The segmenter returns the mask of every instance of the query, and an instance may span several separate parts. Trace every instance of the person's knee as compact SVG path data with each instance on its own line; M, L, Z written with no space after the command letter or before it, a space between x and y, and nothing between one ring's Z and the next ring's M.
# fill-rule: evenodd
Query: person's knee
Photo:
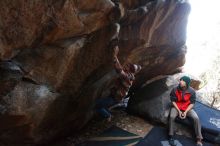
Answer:
M177 115L172 115L171 113L170 118L170 120L175 120L176 116Z
M193 117L193 119L194 123L198 123L199 122L199 118L200 117L197 116Z

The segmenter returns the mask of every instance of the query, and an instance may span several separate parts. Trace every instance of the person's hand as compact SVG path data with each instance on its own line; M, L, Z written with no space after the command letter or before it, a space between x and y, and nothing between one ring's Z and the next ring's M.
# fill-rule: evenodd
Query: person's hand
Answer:
M179 109L178 114L179 112L179 118L183 119L182 118L182 113Z
M186 112L182 112L182 118L185 119L186 117L187 112L185 111Z
M186 117L186 112L183 112L179 111L179 116L181 119L185 119Z
M119 50L118 46L115 46L114 49L114 56L117 56L119 52Z

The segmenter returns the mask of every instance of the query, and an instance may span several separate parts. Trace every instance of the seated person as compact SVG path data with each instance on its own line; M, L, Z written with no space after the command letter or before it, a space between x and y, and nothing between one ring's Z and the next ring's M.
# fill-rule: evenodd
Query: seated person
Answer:
M175 146L173 135L174 135L174 122L176 117L179 116L180 119L184 119L187 117L191 117L193 120L194 128L197 140L197 146L202 146L202 140L203 138L201 132L201 126L199 118L197 114L193 109L193 107L195 103L196 98L196 94L193 88L190 87L190 83L191 79L187 76L184 76L180 78L180 80L179 85L172 90L170 94L170 98L172 103L172 107L170 112L169 125L169 142L171 146Z

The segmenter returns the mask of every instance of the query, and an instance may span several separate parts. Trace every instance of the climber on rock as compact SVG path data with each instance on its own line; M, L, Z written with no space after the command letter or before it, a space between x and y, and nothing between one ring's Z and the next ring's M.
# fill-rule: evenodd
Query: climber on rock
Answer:
M116 81L111 89L110 94L107 98L102 98L97 100L96 105L96 109L99 114L103 117L108 119L108 121L111 121L112 116L110 111L109 109L116 104L120 103L123 99L128 93L129 89L132 85L134 80L135 80L135 74L139 72L141 70L141 66L139 65L128 63L123 67L122 66L119 61L117 57L119 50L118 46L115 46L114 49L114 54L113 58L114 62L114 67L117 74L117 77Z

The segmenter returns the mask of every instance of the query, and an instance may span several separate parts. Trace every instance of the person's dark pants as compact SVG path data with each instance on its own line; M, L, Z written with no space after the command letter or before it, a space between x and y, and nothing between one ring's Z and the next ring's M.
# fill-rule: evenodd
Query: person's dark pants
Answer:
M114 99L112 97L108 97L106 98L102 98L97 100L96 103L96 110L101 116L105 118L109 118L111 115L110 111L107 109L113 105L117 104L118 102Z

